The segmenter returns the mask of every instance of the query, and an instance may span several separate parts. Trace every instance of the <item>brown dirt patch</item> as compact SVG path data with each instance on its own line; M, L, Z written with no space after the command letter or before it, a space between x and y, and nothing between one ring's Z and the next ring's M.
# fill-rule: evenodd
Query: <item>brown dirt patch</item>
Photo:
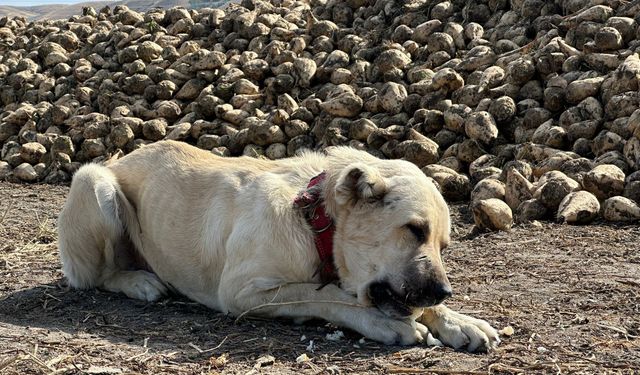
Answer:
M360 344L358 335L346 331L346 338L338 342L328 341L325 336L336 329L321 322L298 326L285 322L246 320L240 322L177 296L149 304L97 290L79 291L67 288L61 274L56 249L55 220L68 190L65 186L0 184L0 374L40 374L133 373L156 374L245 373L254 368L260 356L273 355L275 362L258 370L262 373L420 373L430 374L543 373L617 373L640 374L640 229L637 225L618 226L606 224L577 227L548 224L517 227L508 233L474 234L466 206L453 206L455 240L444 256L456 295L448 303L451 307L487 320L499 329L509 325L515 329L514 336L504 338L497 351L484 355L474 355L447 348L407 347L383 347L370 341ZM295 359L305 351L311 362L297 364ZM315 352L306 352L310 340L314 340Z

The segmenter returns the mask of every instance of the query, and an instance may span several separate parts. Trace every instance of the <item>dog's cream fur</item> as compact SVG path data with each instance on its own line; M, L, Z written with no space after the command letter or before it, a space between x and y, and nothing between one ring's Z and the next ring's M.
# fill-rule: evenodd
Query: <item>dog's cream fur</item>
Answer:
M437 189L417 167L407 161L378 159L364 152L341 147L328 150L326 154L308 153L299 157L275 161L246 158L221 158L183 143L168 141L147 146L105 166L94 164L85 165L74 176L68 199L59 217L59 244L64 273L72 286L79 288L98 287L148 301L158 299L169 287L213 309L237 316L247 312L256 315L297 319L320 318L352 329L371 339L386 343L412 344L424 339L429 331L445 344L474 351L490 349L499 342L496 331L486 322L455 313L442 305L414 309L413 318L395 318L372 305L367 289L373 281L385 279L394 290L402 291L413 283L423 282L405 271L414 263L420 278L448 286L439 251L448 244L450 227L448 208ZM321 170L328 174L321 189L326 211L335 220L334 255L340 283L319 288L318 270L319 260L314 243L314 235L301 213L293 207L293 200ZM425 243L418 243L407 227L407 223L414 223L426 231ZM131 248L145 261L136 260Z

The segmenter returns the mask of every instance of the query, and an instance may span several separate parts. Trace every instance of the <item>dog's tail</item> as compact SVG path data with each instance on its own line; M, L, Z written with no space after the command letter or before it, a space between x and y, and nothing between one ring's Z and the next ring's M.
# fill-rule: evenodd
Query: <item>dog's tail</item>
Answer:
M139 235L140 229L135 210L124 194L113 172L107 167L96 164L87 164L79 169L73 178L68 198L58 220L59 248L64 273L73 287L80 288L90 288L100 285L104 277L117 269L114 248L129 233L135 247L140 245Z

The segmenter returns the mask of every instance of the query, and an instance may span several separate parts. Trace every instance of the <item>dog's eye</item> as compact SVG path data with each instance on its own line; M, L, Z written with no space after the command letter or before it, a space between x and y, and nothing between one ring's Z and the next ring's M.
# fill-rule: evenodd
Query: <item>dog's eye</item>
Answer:
M415 237L418 242L421 243L425 242L426 238L425 233L423 229L415 225L411 224L407 224L406 226L411 232Z

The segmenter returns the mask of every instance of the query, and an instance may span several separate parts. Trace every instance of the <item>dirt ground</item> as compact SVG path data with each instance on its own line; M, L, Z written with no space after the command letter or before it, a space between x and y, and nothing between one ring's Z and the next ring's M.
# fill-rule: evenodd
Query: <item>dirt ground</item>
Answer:
M453 206L454 241L444 255L455 293L448 306L487 320L499 329L510 326L515 330L512 336L505 336L497 351L487 354L470 354L449 348L409 347L384 347L348 331L340 341L329 341L326 336L337 329L320 321L296 327L293 323L235 319L207 309L178 296L172 296L158 303L145 303L98 290L80 291L68 289L61 274L56 245L55 220L68 190L65 186L0 184L0 374L109 374L132 373L154 374L261 373L304 374L399 373L451 374L523 373L640 374L640 228L637 224L620 226L601 223L583 227L564 226L548 223L515 228L509 233L474 234L465 205ZM306 353L309 360L298 364L295 359Z

